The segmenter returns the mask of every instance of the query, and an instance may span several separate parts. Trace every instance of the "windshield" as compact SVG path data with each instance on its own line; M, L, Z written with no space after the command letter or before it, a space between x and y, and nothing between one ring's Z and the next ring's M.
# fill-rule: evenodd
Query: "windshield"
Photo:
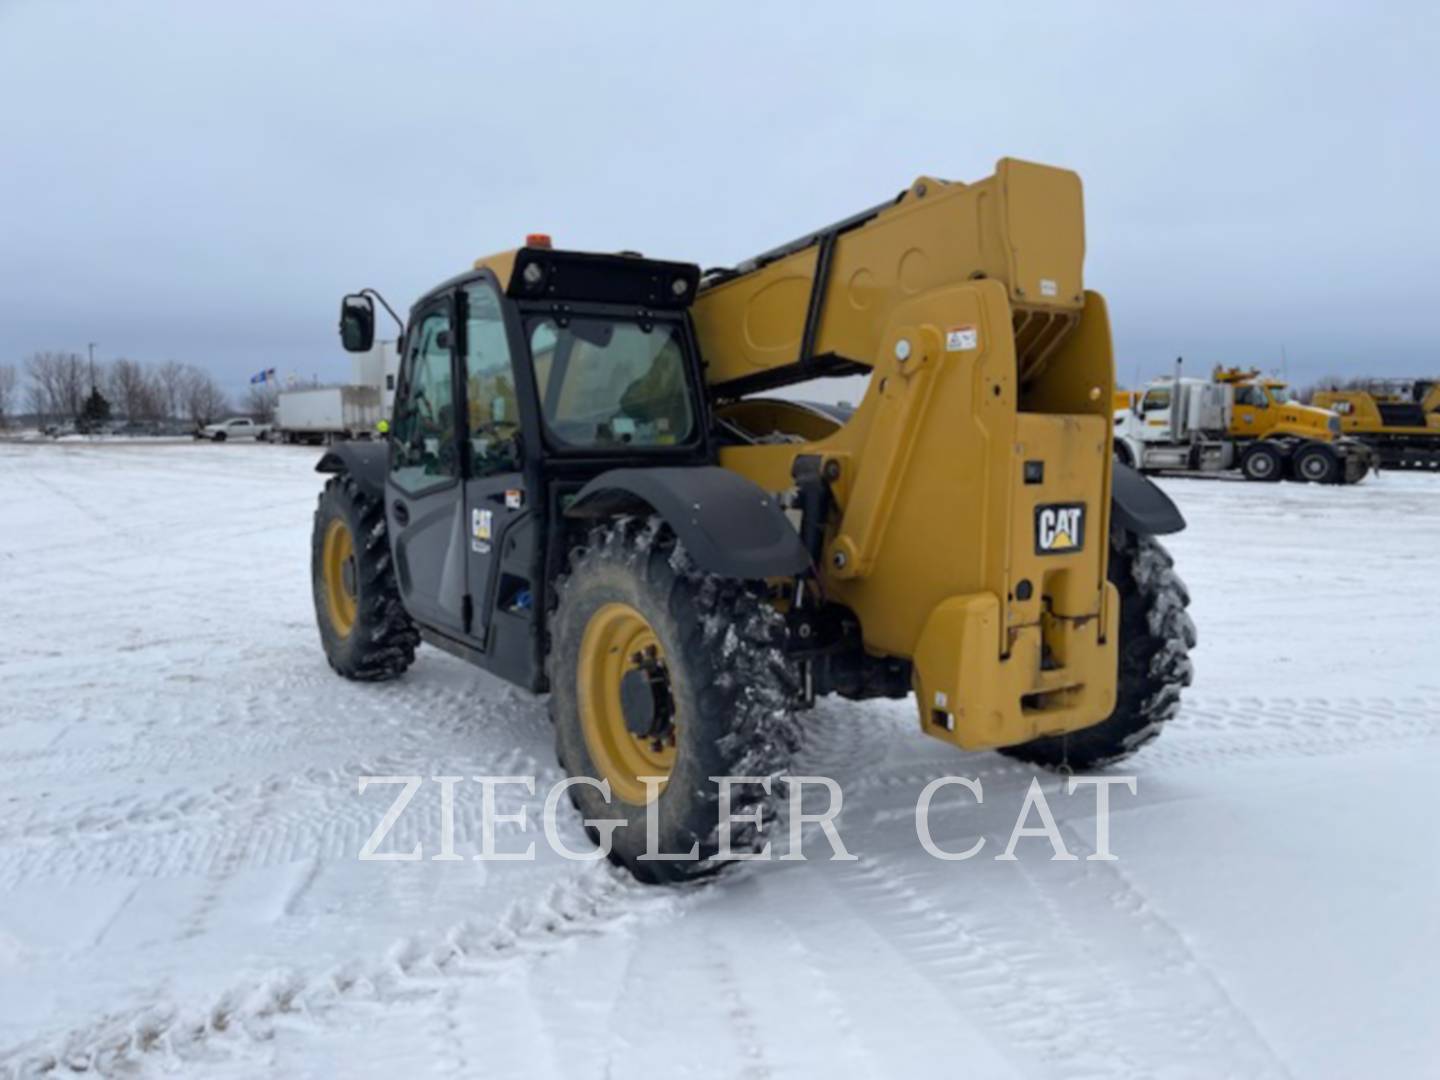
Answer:
M687 370L678 326L661 322L647 326L635 322L574 317L561 326L549 316L530 320L527 327L538 392L547 428L564 444L579 448L660 447L688 443L696 430Z
M1281 405L1289 403L1293 400L1292 394L1288 387L1271 385L1267 387L1268 392L1271 399L1275 404Z
M1171 395L1169 389L1158 388L1149 390L1146 394L1143 401L1143 412L1151 412L1167 410L1171 407Z

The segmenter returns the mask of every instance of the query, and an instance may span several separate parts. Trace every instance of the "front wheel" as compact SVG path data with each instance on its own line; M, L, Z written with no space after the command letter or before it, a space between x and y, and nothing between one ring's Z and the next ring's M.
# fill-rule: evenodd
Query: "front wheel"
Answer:
M339 474L328 481L318 501L312 536L312 584L318 627L328 662L337 673L354 680L379 681L396 678L412 664L419 641L418 632L403 608L396 582L381 503L365 495L351 476Z
M1196 645L1196 629L1186 610L1190 595L1173 568L1173 559L1157 539L1118 528L1112 529L1108 579L1117 587L1121 599L1117 700L1115 711L1105 720L1089 728L1062 735L1044 737L999 751L1009 756L1056 771L1084 772L1125 759L1159 735L1164 723L1177 713L1182 689L1192 682L1192 668L1188 651Z
M781 793L779 780L799 742L791 714L796 692L794 676L781 651L785 623L766 598L763 583L740 582L697 571L671 531L654 517L648 521L623 520L593 531L587 545L573 553L568 574L558 583L549 659L550 707L561 765L571 775L607 783L611 798L590 783L571 786L571 798L585 819L624 822L611 832L609 857L646 883L667 883L702 877L725 868L719 848L721 777L769 778L770 794L758 783L730 785L731 852L758 851ZM658 846L648 854L697 857L647 858L647 814L656 818Z

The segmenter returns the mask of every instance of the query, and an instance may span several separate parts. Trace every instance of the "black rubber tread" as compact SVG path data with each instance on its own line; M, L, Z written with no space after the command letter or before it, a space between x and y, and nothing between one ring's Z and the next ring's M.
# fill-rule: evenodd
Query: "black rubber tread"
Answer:
M670 779L655 804L661 852L685 852L698 842L699 860L640 860L646 846L646 809L614 799L608 804L600 791L589 785L571 786L571 798L584 818L625 820L612 834L610 858L643 882L663 885L710 876L735 863L715 858L719 841L719 787L710 777L771 777L770 795L758 785L732 786L731 817L760 812L761 824L735 823L729 844L733 852L753 852L761 849L786 790L779 780L799 746L799 727L794 716L799 681L783 651L785 621L768 601L764 582L744 582L698 571L668 527L657 517L612 520L592 530L585 546L572 550L567 573L557 581L547 668L551 687L550 706L560 763L570 776L600 777L587 748L579 718L576 682L581 641L589 619L604 602L629 602L651 623L666 655L679 723L677 758Z
M330 477L319 497L312 536L312 586L317 622L324 650L331 667L344 677L359 681L384 681L399 677L413 662L421 637L405 610L396 583L382 503L366 496L352 477L343 473ZM348 637L340 637L329 623L322 566L325 531L336 516L342 517L350 528L355 544L358 595L356 623Z
M1284 478L1286 464L1283 452L1277 447L1264 442L1257 442L1243 452L1239 461L1240 470L1247 480L1255 482L1277 482ZM1257 455L1266 455L1274 458L1274 468L1270 475L1263 476L1251 476L1246 464Z
M1312 443L1301 447L1291 456L1291 476L1295 481L1328 484L1340 483L1344 478L1344 470L1340 458L1332 448L1322 443ZM1318 458L1324 461L1326 466L1322 475L1311 477L1305 474L1304 466L1307 460Z
M1160 734L1164 724L1177 713L1182 689L1193 681L1189 650L1196 645L1196 629L1186 610L1190 598L1167 550L1153 537L1112 529L1109 577L1119 591L1121 602L1117 705L1110 717L1095 726L1065 735L1045 737L999 751L1003 754L1059 772L1085 772L1126 759Z

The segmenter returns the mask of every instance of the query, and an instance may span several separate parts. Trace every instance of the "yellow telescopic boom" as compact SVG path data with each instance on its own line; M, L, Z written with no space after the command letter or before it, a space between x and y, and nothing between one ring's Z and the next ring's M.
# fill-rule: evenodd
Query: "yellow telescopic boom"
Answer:
M925 729L967 747L1008 745L1095 724L1115 708L1117 598L1105 580L1110 496L1112 352L1104 301L1082 287L1084 236L1081 184L1073 172L1007 159L985 180L969 185L921 177L896 199L705 279L692 311L713 396L723 404L719 416L751 438L722 452L721 462L775 493L791 489L799 472L819 468L834 502L821 551L819 588L857 614L868 654L911 661ZM864 400L843 427L779 402L758 403L745 396L822 376L873 371Z

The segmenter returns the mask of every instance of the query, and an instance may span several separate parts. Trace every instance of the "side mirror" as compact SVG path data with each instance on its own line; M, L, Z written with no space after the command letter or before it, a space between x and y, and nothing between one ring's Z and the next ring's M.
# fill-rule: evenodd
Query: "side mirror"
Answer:
M370 297L359 294L351 294L343 297L340 320L340 334L343 348L348 352L357 353L370 351L374 344L375 318L374 302Z

